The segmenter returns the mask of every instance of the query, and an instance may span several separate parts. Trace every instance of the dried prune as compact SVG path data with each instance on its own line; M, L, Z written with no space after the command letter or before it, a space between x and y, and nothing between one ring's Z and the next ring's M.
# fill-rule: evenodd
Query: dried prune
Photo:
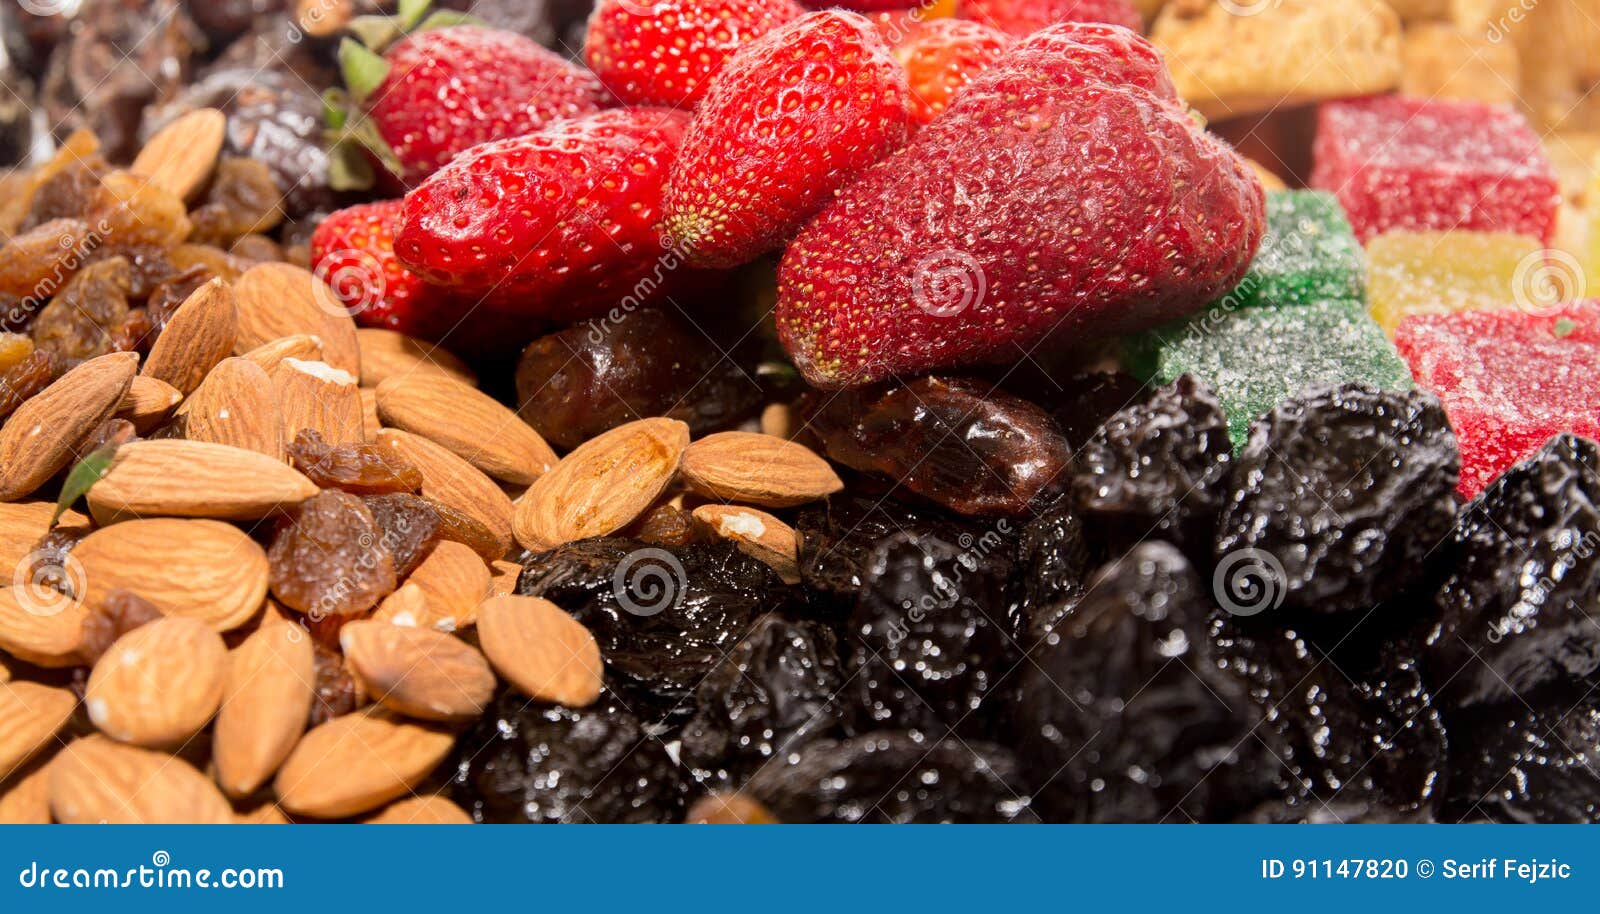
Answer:
M853 469L885 475L916 494L959 513L984 516L1025 514L1031 506L1048 502L1065 488L1073 451L1047 414L1032 404L966 379L929 377L883 389L843 393L829 398L811 415L811 427L818 434L829 457Z
M130 282L129 266L125 258L115 257L93 263L75 275L39 314L31 329L36 345L56 358L64 368L70 368L84 361L113 351L114 334L128 317L129 309L127 298Z
M1483 708L1451 719L1452 747L1449 799L1440 817L1445 821L1490 819L1497 822L1562 824L1600 823L1600 774L1594 763L1600 752L1600 703L1592 682L1580 680L1536 691L1504 705Z
M1096 574L1083 598L1030 653L1031 663L1024 666L1014 708L1021 759L1041 776L1035 803L1053 821L1116 822L1225 821L1283 792L1283 776L1270 729L1257 728L1263 715L1241 681L1215 666L1207 625L1211 609L1200 578L1188 560L1172 545L1154 540L1137 547Z
M1114 414L1133 406L1149 395L1147 388L1135 378L1127 374L1106 372L1081 375L1068 378L1059 391L1047 391L1048 409L1057 426L1075 452L1082 448Z
M694 690L695 714L683 728L680 758L704 785L736 787L763 765L814 738L834 732L846 712L837 695L844 683L836 640L832 632L816 622L787 620L773 614L761 618Z
M794 598L770 568L723 542L669 549L619 537L579 540L529 558L518 584L518 594L548 598L589 627L599 644L612 682L623 690L631 707L671 710L679 705L764 612L783 610Z
M786 823L1005 823L1038 820L1030 805L1025 777L1016 759L1003 747L980 741L938 740L913 732L879 731L844 740L818 739L797 750L788 762L766 766L753 777L745 790Z
M697 436L729 427L758 411L763 399L762 389L755 381L753 368L724 353L702 331L659 310L645 309L575 325L533 341L523 352L515 373L520 414L556 448L570 449L610 429L641 417L664 416L685 421Z
M1074 504L1097 539L1112 543L1117 551L1149 538L1166 540L1199 557L1209 552L1232 454L1226 417L1212 390L1188 374L1109 417L1079 453L1072 484Z
M508 692L495 702L459 744L453 784L458 802L480 823L595 823L620 824L678 822L684 809L686 790L681 774L659 739L649 734L638 718L603 695L600 703L580 710L534 703Z
M1600 530L1600 444L1564 434L1498 478L1461 513L1442 564L1449 570L1434 599L1441 615L1428 640L1427 673L1447 707L1510 700L1544 684L1565 682L1600 668Z
M965 733L990 734L998 702L982 708L1002 676L1016 666L1004 577L995 576L984 560L984 549L1006 550L1010 544L1001 536L963 546L930 536L900 533L888 537L876 547L864 571L864 584L848 626L856 641L851 659L852 690L859 705L857 729L917 729L938 737L955 727Z
M255 18L267 15L284 5L277 0L185 0L185 9L212 43L219 46L249 29Z
M222 159L200 205L191 212L192 228L190 242L225 247L245 235L270 231L282 221L283 215L280 205L282 196L272 172L266 163L256 160L230 156Z
M1425 573L1428 557L1449 534L1457 510L1454 494L1460 463L1455 437L1437 397L1422 391L1384 392L1359 383L1313 392L1281 403L1252 426L1249 441L1238 455L1214 548L1225 566L1231 556L1264 554L1282 605L1321 613L1369 609L1399 593Z
M116 589L107 594L102 601L95 605L83 623L80 651L91 665L123 635L162 617L160 609L134 592L124 589Z
M269 551L271 593L284 605L317 619L330 615L350 615L370 610L397 586L394 557L374 516L360 498L337 490L326 490L301 503L276 532Z
M321 488L341 490L361 495L416 491L422 483L421 473L393 451L364 443L329 444L315 429L302 429L287 447L287 453L294 466Z
M1034 636L1023 636L1040 624L1048 628L1059 614L1081 597L1095 558L1085 534L1084 523L1068 503L1062 502L1022 526L1017 543L1017 562L1019 614L1012 634L1030 645Z

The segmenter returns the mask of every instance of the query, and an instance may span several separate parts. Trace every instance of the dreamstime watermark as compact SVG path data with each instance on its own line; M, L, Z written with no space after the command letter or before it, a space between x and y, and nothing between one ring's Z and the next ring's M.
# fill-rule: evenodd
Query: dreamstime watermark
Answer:
M319 260L313 272L322 283L314 287L312 297L319 308L334 317L359 315L380 304L388 294L388 279L382 263L370 253L356 249L345 249L328 254Z
M281 868L229 867L216 870L205 868L171 867L171 854L163 849L152 853L150 863L132 867L108 867L50 866L34 861L18 872L18 884L25 889L228 889L277 890L285 887L285 874Z
M86 592L87 576L82 563L70 554L56 549L36 549L23 558L14 569L11 585L11 593L24 611L36 617L55 617L78 603Z
M1524 578L1521 600L1507 612L1496 616L1490 621L1486 641L1497 644L1531 624L1568 576L1579 564L1593 558L1600 549L1600 532L1591 530L1584 533L1560 551L1555 560L1538 578L1530 583Z
M112 229L108 221L103 219L80 237L65 231L56 240L56 245L64 253L53 262L49 273L38 280L28 294L10 307L4 314L4 324L9 327L19 327L50 302L70 281L96 251L104 245Z
M680 560L669 551L658 548L646 548L629 553L616 567L612 581L614 595L623 610L635 616L650 617L678 607L684 599L687 585L687 573Z
M912 298L916 306L925 313L940 318L953 317L982 304L988 292L987 276L976 258L963 251L947 249L926 255L915 266L911 281Z
M1512 28L1523 23L1539 4L1540 0L1520 0L1517 4L1511 7L1503 14L1486 25L1485 37L1492 44L1499 44L1508 38Z
M943 568L933 577L932 592L922 594L913 602L908 601L904 606L905 616L888 622L882 633L890 647L897 645L911 635L913 626L921 624L941 608L957 602L962 596L961 584L968 574L978 572L990 556L1007 547L1012 529L1009 521L1001 520L980 536L962 533L954 544L961 549L947 571Z
M1212 582L1213 594L1219 605L1232 615L1248 617L1279 608L1287 597L1287 575L1281 562L1272 553L1252 548L1245 548L1233 551L1222 557L1215 570Z
M26 12L38 17L50 17L58 15L71 16L75 15L83 4L83 0L18 0L19 6Z
M621 301L604 315L590 322L589 338L592 344L600 345L619 322L653 300L656 294L666 283L668 278L688 262L689 248L668 235L662 235L658 240L664 251L657 259L651 273L638 280Z
M1551 314L1585 297L1587 285L1585 272L1576 257L1564 250L1546 249L1527 254L1516 266L1512 278L1512 299L1518 309L1530 314L1540 316Z

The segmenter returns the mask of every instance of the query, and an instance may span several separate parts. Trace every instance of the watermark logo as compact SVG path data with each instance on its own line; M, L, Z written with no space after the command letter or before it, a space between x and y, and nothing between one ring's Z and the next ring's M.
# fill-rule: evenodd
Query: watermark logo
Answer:
M53 617L73 606L86 591L86 573L81 563L69 553L42 549L31 552L15 567L12 582L12 592L21 608L32 615L40 617Z
M629 553L617 566L613 576L613 590L620 606L628 613L642 617L655 616L670 608L676 608L683 600L687 582L686 570L678 558L664 549L648 548Z
M319 308L335 317L359 315L381 303L387 294L387 275L381 262L368 252L354 249L344 249L330 254L320 259L313 273L322 282L313 289L313 298Z
M1585 297L1586 277L1579 261L1570 253L1553 248L1530 253L1517 264L1512 277L1512 299L1520 310L1533 315L1547 315Z
M958 315L982 303L988 291L986 275L976 258L966 252L948 249L928 254L917 264L912 277L912 298L919 309L935 317L946 318Z
M1280 561L1270 553L1252 548L1246 548L1227 553L1215 569L1212 583L1214 596L1221 607L1232 615L1248 617L1279 608L1287 596L1287 575Z
M25 11L33 15L41 17L49 17L59 15L73 16L82 5L82 0L18 0L20 7Z

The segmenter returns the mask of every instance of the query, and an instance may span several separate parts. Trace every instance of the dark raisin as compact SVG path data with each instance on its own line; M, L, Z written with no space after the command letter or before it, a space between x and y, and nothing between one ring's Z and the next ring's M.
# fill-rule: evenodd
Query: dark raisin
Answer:
M381 528L384 542L394 557L397 576L403 580L425 558L439 540L446 539L467 545L488 562L501 558L498 542L492 533L479 522L453 509L417 495L406 493L391 493L366 496L363 500Z
M683 729L680 757L702 783L714 786L736 786L773 759L821 735L834 734L847 710L837 696L844 682L836 639L831 631L815 622L787 620L773 614L761 618L695 689L696 712Z
M1171 541L1195 556L1204 556L1210 549L1232 453L1226 417L1212 390L1188 374L1111 416L1082 449L1073 478L1073 501L1096 538L1108 542L1116 552L1149 538Z
M520 414L554 446L568 450L608 430L643 416L664 416L687 422L696 436L729 427L759 410L764 392L754 380L753 369L724 354L710 338L691 324L651 308L588 322L537 339L524 350L515 373Z
M56 377L56 365L50 354L40 350L35 350L0 375L0 419L8 416L26 401L49 385Z
M690 512L670 504L662 504L653 508L635 523L629 532L630 536L646 543L671 547L685 546L695 539L695 529Z
M158 287L179 277L184 271L173 263L170 250L162 246L147 244L129 244L125 245L113 245L96 249L94 259L103 259L115 256L123 258L129 264L129 299L145 301L155 292Z
M271 591L284 605L317 619L330 615L350 615L370 610L397 586L394 557L374 516L360 498L341 491L326 490L300 504L275 533L269 552Z
M1600 701L1592 682L1580 680L1531 692L1503 705L1480 708L1451 719L1452 748L1449 799L1440 817L1448 822L1489 820L1498 822L1568 824L1600 822L1600 773L1594 765L1600 754Z
M881 474L898 481L905 489L959 513L977 515L1021 515L1033 505L1048 501L1065 488L1072 450L1043 409L971 380L929 377L883 389L843 393L829 398L811 415L811 426L821 439L829 457L856 470Z
M214 273L204 267L194 267L179 273L170 279L159 284L151 291L146 302L146 310L157 333L164 329L174 312L197 290L215 277Z
M31 331L37 346L55 357L67 368L112 351L116 333L128 316L129 265L125 259L118 257L94 263L75 275L39 314Z
M1052 821L1115 822L1226 821L1284 791L1280 748L1271 747L1274 732L1258 727L1262 716L1243 682L1215 666L1207 625L1211 609L1199 575L1176 547L1155 540L1137 547L1096 574L1083 598L1031 652L1022 673L1014 710L1022 759L1039 777L1037 804Z
M222 159L201 203L189 214L194 226L189 240L196 243L227 247L244 235L270 231L282 221L281 194L273 174L266 163L256 160L230 156Z
M1448 707L1511 700L1540 686L1587 675L1600 668L1600 475L1600 446L1585 439L1563 434L1497 479L1462 512L1442 562L1448 571L1435 599L1441 617L1429 640L1427 666L1430 679Z
M354 712L362 704L359 687L347 668L341 653L314 640L314 698L308 717L308 727L314 727L331 720Z
M160 609L134 592L123 589L116 589L107 594L103 600L95 605L83 623L81 653L91 666L123 635L162 617Z
M791 762L766 766L754 776L745 790L786 823L1003 823L1038 820L1031 809L1024 774L1016 759L1003 747L980 741L936 740L914 732L880 731L844 740L819 739L799 749Z
M627 824L676 822L682 817L686 792L682 776L660 740L649 733L636 716L602 696L601 703L582 709L547 706L507 692L498 700L459 743L454 789L457 800L479 823L606 823Z
M391 450L363 443L328 444L316 430L302 429L288 447L287 452L294 466L321 488L341 490L361 495L416 491L422 483L421 473Z
M30 199L28 212L21 226L24 232L58 219L81 219L97 204L101 187L100 174L106 167L103 161L95 158L85 161L74 161L47 177L37 188Z

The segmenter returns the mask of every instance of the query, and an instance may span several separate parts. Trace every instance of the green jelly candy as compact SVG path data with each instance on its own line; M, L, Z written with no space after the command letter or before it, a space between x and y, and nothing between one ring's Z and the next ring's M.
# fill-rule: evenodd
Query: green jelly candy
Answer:
M1267 229L1260 249L1241 283L1227 296L1241 306L1254 306L1262 303L1303 305L1330 299L1362 300L1365 295L1365 263L1363 251L1340 204L1333 195L1321 191L1275 191L1267 194Z

